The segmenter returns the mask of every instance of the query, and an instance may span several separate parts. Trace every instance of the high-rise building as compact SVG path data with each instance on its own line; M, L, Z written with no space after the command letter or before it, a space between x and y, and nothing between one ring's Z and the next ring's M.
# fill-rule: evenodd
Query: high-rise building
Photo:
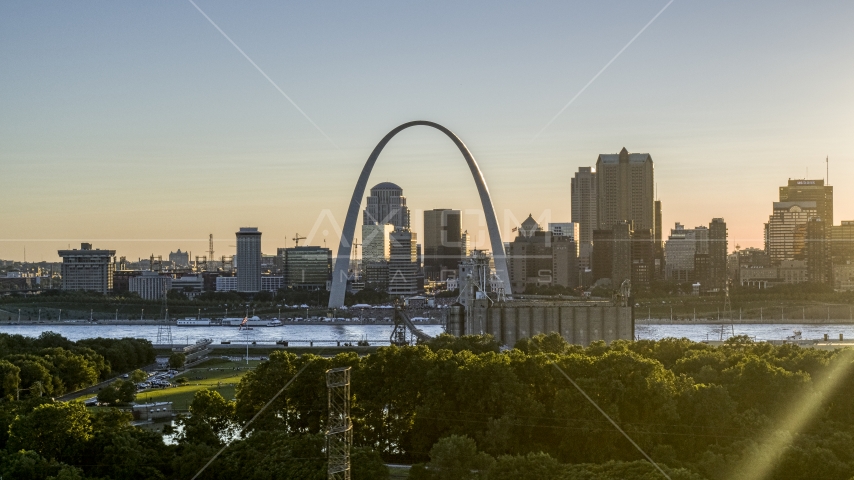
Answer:
M461 253L464 258L469 256L473 246L472 241L471 235L465 230L461 235Z
M677 222L666 243L664 251L666 267L666 280L682 283L693 281L694 275L694 261L697 250L697 244L695 241L695 231L691 229L685 229L683 225Z
M631 221L620 221L613 226L613 236L614 234L612 269L611 278L614 288L618 288L624 281L632 279L632 250L633 230Z
M613 229L597 229L593 231L593 251L591 257L592 283L604 278L611 279L614 251L614 233Z
M367 224L362 226L362 261L363 265L375 262L387 261L389 257L390 253L389 234L394 230L394 226L390 224Z
M831 283L831 254L829 245L827 224L819 217L814 217L807 220L806 233L805 258L807 265L807 273L808 281L812 283L827 284Z
M631 222L634 230L655 230L654 202L654 179L653 162L649 153L629 153L624 147L619 154L599 154L596 165L597 201L597 221L599 229L610 229L619 222Z
M823 220L825 225L833 225L833 186L826 186L824 180L789 179L787 186L779 187L779 202L815 202L816 215Z
M457 274L459 262L463 259L461 240L461 216L459 210L443 209L425 210L424 215L423 262L425 279L436 281L442 281Z
M846 291L854 290L854 220L842 221L840 225L831 227L831 239L832 273L833 282L835 290Z
M237 250L236 254L237 280L237 291L251 293L261 291L261 234L256 227L242 227L236 232Z
M543 231L530 214L520 227L517 237L509 244L508 255L508 264L512 293L517 294L522 294L529 285L540 286L547 286L558 285L568 287L574 287L578 285L578 269L576 255L577 247L574 240L568 236L558 236L549 231Z
M575 240L579 247L579 266L583 269L591 269L591 260L593 245L593 230L599 228L597 216L597 189L596 170L591 167L580 167L571 181L571 221L579 226L578 235Z
M802 202L773 202L773 211L766 226L766 248L772 262L776 264L785 260L803 260L805 253L807 221L811 218L817 216L816 201L804 201Z
M419 267L417 255L417 238L416 234L408 230L397 229L390 234L390 259L388 263L388 294L393 295L415 295L419 293L418 284Z
M303 290L321 290L326 288L332 274L332 249L316 246L300 246L296 247L281 249L282 261L284 272L284 283L288 288Z
M829 242L833 233L830 227L833 225L833 187L825 184L825 180L789 179L788 185L780 188L780 202L815 202L816 215L821 219L822 224L815 227L824 229L825 239ZM827 242L816 244L812 250L812 254L816 256L818 249L825 253L825 257L821 259L816 258L806 259L808 264L812 266L810 269L809 282L827 283L831 282L830 267L833 263L831 249L827 247ZM821 267L821 273L815 269ZM816 237L815 242L820 241ZM824 279L819 281L819 277Z
M555 236L569 237L578 243L580 234L580 225L574 222L550 222L548 225L548 230Z
M402 194L402 188L395 184L390 182L382 182L370 189L370 194L367 198L367 204L366 208L363 212L363 225L369 225L373 224L378 225L390 224L397 228L410 228L410 213L406 203L406 199Z
M709 225L709 242L708 246L709 250L709 288L715 290L721 290L726 287L727 279L728 235L727 226L723 218L713 218Z
M81 243L81 250L59 250L58 254L63 260L61 270L63 290L71 290L94 291L104 294L108 293L113 287L114 264L112 260L116 250L108 250L92 249L91 243Z
M640 287L650 285L655 277L655 251L653 234L651 230L640 230L638 231L632 231L631 238L631 281L633 286Z
M844 264L849 262L854 263L854 219L847 221L842 221L840 225L831 227L831 253L834 264Z
M664 270L665 272L664 257L663 230L662 215L662 204L660 200L656 200L654 203L655 227L654 232L654 258L655 266L653 275L655 279L664 279Z

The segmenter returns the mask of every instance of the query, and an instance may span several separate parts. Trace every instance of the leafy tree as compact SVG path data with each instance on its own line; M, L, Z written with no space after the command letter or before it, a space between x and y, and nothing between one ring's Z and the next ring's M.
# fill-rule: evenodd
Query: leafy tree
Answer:
M131 403L135 397L136 387L133 382L125 380L116 380L109 385L104 387L98 392L97 396L99 403L106 404L112 406Z
M180 421L184 427L182 434L181 441L191 443L204 443L212 445L219 445L235 432L236 426L234 422L235 412L235 403L224 399L216 390L203 389L196 392L190 407L190 417L183 417Z
M122 426L98 431L86 445L83 462L87 477L135 480L165 479L170 473L174 450L163 443L162 436L158 433L132 427Z
M477 451L477 445L471 438L464 436L452 435L439 440L430 451L430 461L425 469L416 470L415 480L420 478L434 480L468 480L489 478L488 473L495 463L494 459L487 454Z
M499 352L499 345L492 335L487 334L483 335L464 335L460 337L443 333L427 342L428 347L435 352L444 349L450 350L455 353L463 351L468 351L477 354L488 352Z
M268 291L260 291L253 296L253 301L258 302L270 302L275 299L274 295Z
M382 458L377 451L364 447L356 447L352 449L350 458L351 464L351 480L388 480L390 476L389 470L384 463Z
M48 459L54 459L72 463L76 460L82 445L92 437L92 426L88 412L83 404L78 402L46 403L37 407L30 413L16 418L9 427L9 435L8 446L12 450L31 450Z
M52 366L51 373L61 379L61 384L58 392L55 386L56 393L63 393L67 391L73 391L96 383L99 377L99 370L96 364L85 357L60 347L42 349L41 354Z
M5 360L0 360L0 398L5 398L8 400L15 398L17 394L17 389L20 384L20 368L13 364Z
M205 478L227 480L238 478L248 480L264 480L272 478L283 480L322 480L327 478L326 469L326 459L323 450L325 441L323 435L310 435L290 436L280 431L261 431L254 433L249 437L230 446L205 472Z
M556 332L546 334L538 334L531 338L523 338L517 341L514 347L529 354L546 353L551 353L562 354L573 350L567 341Z
M185 353L175 352L170 355L169 360L169 367L173 369L179 369L184 367L186 359Z
M547 454L541 453L530 453L526 455L504 455L497 457L495 465L488 471L487 480L503 480L507 479L526 480L562 480L566 473L566 466L562 464Z
M140 369L137 369L130 373L129 378L131 382L136 383L140 383L144 381L148 378L148 374Z
M21 386L24 388L28 388L37 383L41 385L40 390L45 394L52 394L55 384L62 384L59 377L54 378L51 374L50 369L53 366L45 359L36 355L22 354L18 354L7 357L10 361L20 368Z
M53 460L47 460L34 451L30 450L22 450L13 452L0 452L0 478L17 479L34 479L83 480L79 469Z

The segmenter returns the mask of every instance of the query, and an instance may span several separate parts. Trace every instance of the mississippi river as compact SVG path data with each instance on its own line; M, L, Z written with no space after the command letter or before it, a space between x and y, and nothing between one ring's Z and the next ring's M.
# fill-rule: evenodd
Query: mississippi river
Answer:
M355 342L365 339L372 345L388 345L393 325L286 325L279 327L256 327L247 331L239 331L237 327L171 327L172 343L179 344L193 343L202 339L212 339L214 343L229 342L236 344L244 344L248 341L260 344L271 344L283 340L296 345L308 345L310 341L317 345L333 345L339 342ZM830 340L838 340L841 333L845 339L854 339L854 324L777 324L673 325L660 324L650 325L637 323L634 333L638 339L660 339L668 337L687 338L694 341L719 340L735 335L746 335L757 340L783 340L797 330L801 331L803 339L822 339L826 333ZM56 332L73 341L96 337L120 338L125 337L144 338L158 344L158 326L154 325L1 325L0 332L35 337L46 331ZM423 332L433 336L443 333L443 327L439 325L417 325Z

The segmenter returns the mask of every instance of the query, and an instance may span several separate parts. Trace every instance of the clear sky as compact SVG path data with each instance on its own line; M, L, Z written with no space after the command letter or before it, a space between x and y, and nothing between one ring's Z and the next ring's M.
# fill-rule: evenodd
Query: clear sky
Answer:
M723 216L729 225L730 245L761 246L763 229L779 187L789 178L825 177L825 157L830 156L830 180L835 188L835 224L854 215L854 2L718 1L676 0L540 135L534 136L667 4L668 0L563 2L245 2L197 0L197 5L318 125L316 129L188 0L164 2L63 2L7 1L0 3L0 258L33 261L58 259L55 250L88 241L133 259L180 249L202 255L213 232L217 255L234 253L234 233L240 226L257 226L263 233L263 251L291 245L294 233L313 234L310 244L337 246L336 222L341 224L356 178L375 143L398 124L419 118L439 122L457 133L471 149L485 174L506 240L516 218L570 221L570 179L579 166L593 166L598 154L627 150L652 154L666 229L678 221L692 227ZM382 155L369 182L392 181L402 186L413 211L414 229L421 232L421 210L435 208L480 209L473 181L459 153L441 133L420 127L397 136ZM477 231L477 214L469 214L465 227Z

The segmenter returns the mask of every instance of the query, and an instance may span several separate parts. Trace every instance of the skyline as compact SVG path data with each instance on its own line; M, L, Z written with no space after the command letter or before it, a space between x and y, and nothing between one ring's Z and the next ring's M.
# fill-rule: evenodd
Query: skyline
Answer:
M504 211L520 221L549 209L551 222L570 221L570 179L580 166L594 166L597 155L627 150L652 155L666 232L677 222L692 227L722 216L729 226L730 246L762 246L762 231L780 187L790 178L825 178L825 157L830 156L830 185L835 186L835 223L854 218L854 162L851 158L854 66L845 61L854 36L845 26L854 16L854 6L839 1L807 6L772 3L703 5L677 0L661 13L667 2L613 2L606 5L512 5L486 9L479 4L454 5L457 16L445 16L439 7L380 4L324 6L195 2L339 147L322 136L189 2L156 6L98 4L8 5L0 6L0 80L0 206L0 259L35 261L58 261L56 250L85 241L133 259L180 249L202 254L213 232L216 252L234 253L234 232L247 225L260 228L264 253L293 244L291 236L310 232L319 216L328 211L340 225L364 159L386 132L407 120L433 120L456 132L474 154L489 185L504 241L512 240ZM464 229L473 230L468 210L480 208L474 185L454 146L436 132L415 129L399 135L387 146L367 186L390 180L402 187L412 210L416 233L422 234L423 209L451 208L463 211ZM624 47L624 51L535 140L531 139ZM323 246L323 230L334 230L327 220L311 243ZM660 16L626 48L626 44L660 11ZM336 251L338 235L326 234L326 245Z

